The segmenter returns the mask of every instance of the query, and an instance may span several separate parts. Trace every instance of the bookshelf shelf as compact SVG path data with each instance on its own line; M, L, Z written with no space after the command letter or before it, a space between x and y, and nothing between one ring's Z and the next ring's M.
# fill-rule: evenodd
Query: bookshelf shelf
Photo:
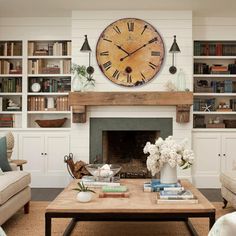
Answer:
M14 92L0 92L0 96L22 96L22 93Z
M236 78L236 74L194 74L193 77L198 78Z
M28 74L28 77L70 77L73 75L69 74Z
M222 112L212 111L208 112L200 111L194 111L193 114L206 115L235 115L236 113L235 111L227 112Z
M71 114L71 111L29 111L26 113L31 114Z
M20 74L0 74L0 77L8 77L12 78L17 77L21 77L24 75Z
M28 56L28 59L69 59L72 57L67 55L65 56L61 56L57 55L59 56Z
M65 96L69 95L69 92L48 92L34 93L30 92L29 91L28 96L60 96L67 95Z
M0 114L22 114L22 111L0 111Z
M23 56L0 56L0 60L3 59L16 60L24 59L23 58Z
M236 56L195 56L192 58L197 59L226 59L231 60L232 59L236 59Z
M227 96L231 97L236 96L236 93L195 93L192 95L197 96L203 96L218 97L229 97Z

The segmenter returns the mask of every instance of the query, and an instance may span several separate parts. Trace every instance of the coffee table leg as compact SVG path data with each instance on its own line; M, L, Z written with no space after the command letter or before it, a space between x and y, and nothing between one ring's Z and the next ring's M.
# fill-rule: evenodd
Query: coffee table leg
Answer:
M213 213L209 218L209 230L212 228L215 222L215 213Z
M78 220L75 218L74 217L68 225L66 229L63 234L63 236L69 236L73 230Z
M46 212L45 217L45 236L51 236L51 218Z
M190 219L186 218L185 221L186 225L188 228L188 229L192 236L198 236L198 234L191 222Z

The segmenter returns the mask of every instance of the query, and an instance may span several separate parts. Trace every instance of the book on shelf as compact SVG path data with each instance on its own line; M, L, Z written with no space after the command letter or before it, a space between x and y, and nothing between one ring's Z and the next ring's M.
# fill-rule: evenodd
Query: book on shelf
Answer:
M14 115L9 114L11 115L5 114L1 114L0 117L0 127L3 128L10 128L14 127L14 122L15 118Z
M31 56L64 56L71 55L71 41L50 42L40 42L37 41L33 42L29 42L28 45L28 55Z
M22 92L22 89L21 78L0 78L0 92L4 92L8 93L15 92Z
M22 43L20 42L0 42L0 56L21 56L22 54Z
M21 62L19 61L14 61L0 60L0 74L20 74L22 73L22 69Z

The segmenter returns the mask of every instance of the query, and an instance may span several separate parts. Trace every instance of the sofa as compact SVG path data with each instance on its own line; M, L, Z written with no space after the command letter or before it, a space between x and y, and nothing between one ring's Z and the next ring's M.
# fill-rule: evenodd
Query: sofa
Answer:
M226 207L228 202L236 209L236 170L230 170L232 171L228 171L221 173L220 177L220 181L222 186L221 187L221 192L223 199L224 204L223 208L225 208Z
M22 171L17 170L17 166L14 163L10 164L12 171L8 171L3 173L0 177L0 225L1 225L5 222L20 209L24 207L24 211L26 214L29 213L29 204L31 197L31 190L29 186L31 180L30 175L29 173Z

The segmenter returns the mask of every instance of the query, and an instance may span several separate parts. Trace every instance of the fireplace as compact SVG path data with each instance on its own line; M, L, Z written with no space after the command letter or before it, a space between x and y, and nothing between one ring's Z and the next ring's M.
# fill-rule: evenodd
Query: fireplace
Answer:
M165 138L172 134L172 118L90 118L90 163L100 163L119 164L122 166L121 177L128 178L141 178L150 177L146 167L146 160L147 156L143 152L143 148L148 140L152 143L159 137Z

